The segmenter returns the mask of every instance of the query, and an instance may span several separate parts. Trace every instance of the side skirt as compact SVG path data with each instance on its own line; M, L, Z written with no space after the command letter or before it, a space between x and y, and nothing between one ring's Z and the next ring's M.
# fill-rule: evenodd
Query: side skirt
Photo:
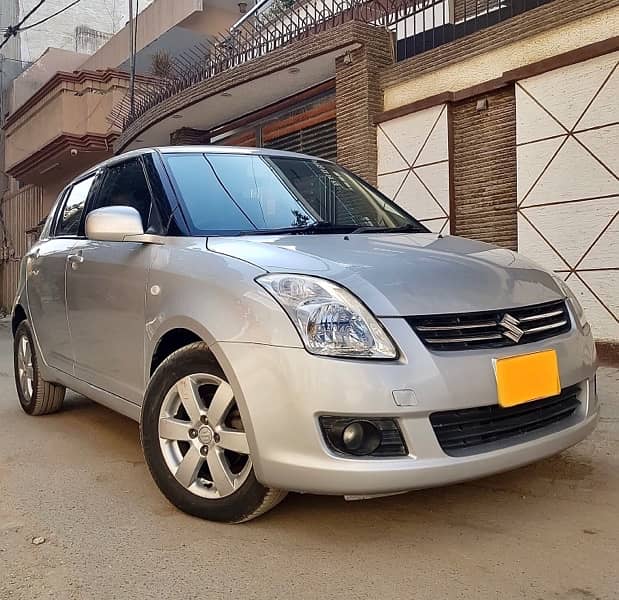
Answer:
M45 375L49 380L57 382L78 393L94 401L130 418L136 422L140 421L141 410L140 406L92 385L73 376L53 368L47 365Z

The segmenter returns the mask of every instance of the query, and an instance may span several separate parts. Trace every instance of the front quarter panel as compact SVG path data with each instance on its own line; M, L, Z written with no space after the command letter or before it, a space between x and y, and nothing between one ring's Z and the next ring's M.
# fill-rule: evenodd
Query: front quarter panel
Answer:
M22 307L28 317L29 315L28 310L28 306L25 288L26 276L26 269L29 258L27 253L22 259L20 263L18 285L14 298L12 306L12 317L14 317L16 308L18 305Z
M302 347L301 341L289 318L271 296L253 280L265 270L242 260L208 251L205 238L168 238L166 244L156 248L146 293L146 380L150 374L150 361L159 339L167 332L176 328L184 328L192 331L211 346L216 342L239 342L291 347Z

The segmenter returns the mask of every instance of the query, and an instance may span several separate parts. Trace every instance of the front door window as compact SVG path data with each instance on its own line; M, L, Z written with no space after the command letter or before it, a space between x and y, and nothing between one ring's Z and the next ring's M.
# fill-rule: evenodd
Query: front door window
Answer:
M60 213L55 233L55 237L70 237L78 235L82 216L87 198L95 178L94 175L75 184L69 192Z
M111 206L128 206L136 209L141 216L144 230L148 228L152 204L150 190L140 161L136 158L108 168L104 176L98 197L89 209L93 210L99 208Z

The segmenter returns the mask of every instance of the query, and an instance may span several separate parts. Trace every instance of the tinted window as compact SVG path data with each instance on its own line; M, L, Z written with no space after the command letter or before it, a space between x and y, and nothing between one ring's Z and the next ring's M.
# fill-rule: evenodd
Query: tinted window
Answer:
M55 216L57 212L58 208L62 203L68 192L65 188L61 193L56 200L53 206L46 219L45 224L41 232L39 239L45 239L49 238L52 234L52 230Z
M324 233L370 229L428 231L408 214L361 180L334 164L316 159L252 154L226 154L210 153L205 155L191 154L168 155L166 159L181 195L193 232L199 235L230 231L239 233L272 232L291 229Z
M135 208L141 216L144 230L148 228L151 206L151 195L143 169L138 159L133 159L107 168L96 201L92 204L92 209L110 206L127 206Z
M373 190L345 171L327 162L278 157L269 158L279 174L311 207L319 216L321 220L339 225L364 226L401 226L411 221L410 217L395 205L388 203Z
M95 178L94 175L74 185L70 191L61 212L56 229L56 236L69 236L78 235L82 215L89 192Z
M141 157L147 180L149 184L153 202L149 224L149 230L155 233L161 233L172 236L181 235L181 230L178 225L180 215L175 214L166 190L164 186L159 172L151 154L146 154Z

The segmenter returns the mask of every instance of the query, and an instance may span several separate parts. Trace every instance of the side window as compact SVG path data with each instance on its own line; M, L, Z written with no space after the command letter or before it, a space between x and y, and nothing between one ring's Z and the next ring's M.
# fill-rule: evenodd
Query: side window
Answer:
M39 236L39 240L45 240L51 236L56 214L57 214L59 207L63 202L68 193L68 189L64 189L60 194L54 203L52 208L46 218L44 226Z
M127 206L135 208L141 216L144 230L148 229L151 206L151 196L147 181L141 164L138 159L133 159L107 168L97 198L91 208L94 209L111 206Z
M74 236L78 235L82 215L87 198L95 178L94 175L85 179L74 185L68 193L66 200L60 213L55 233L56 236Z

